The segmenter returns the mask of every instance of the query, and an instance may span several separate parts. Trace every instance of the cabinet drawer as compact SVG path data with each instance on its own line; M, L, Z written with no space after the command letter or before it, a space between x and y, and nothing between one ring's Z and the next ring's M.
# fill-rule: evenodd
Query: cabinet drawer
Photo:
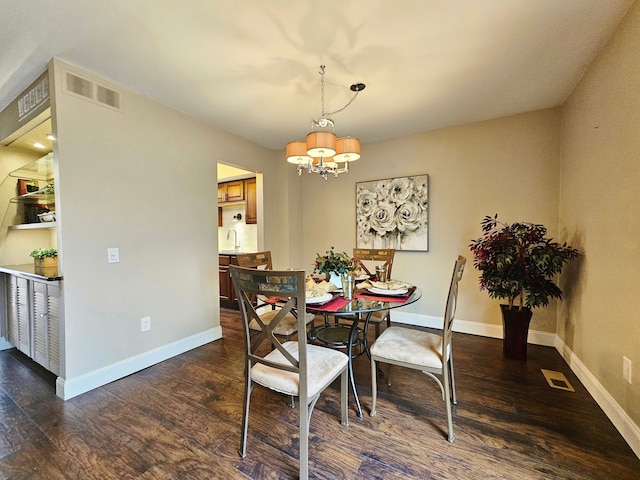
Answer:
M226 255L220 255L219 258L219 265L222 266L228 266L230 263L230 257Z

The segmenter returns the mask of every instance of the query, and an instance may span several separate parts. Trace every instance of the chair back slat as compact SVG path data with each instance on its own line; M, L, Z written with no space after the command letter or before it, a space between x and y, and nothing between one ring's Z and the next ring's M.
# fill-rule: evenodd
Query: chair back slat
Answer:
M261 270L231 265L230 270L231 276L237 295L244 327L247 358L251 363L262 363L271 367L302 374L305 367L303 361L297 360L283 347L279 337L274 334L274 329L289 312L298 319L298 331L304 332L306 327L305 318L305 272L293 270L280 271L272 270ZM271 297L275 296L283 301L282 307L268 324L262 321L252 300L257 295ZM276 349L286 358L290 365L276 364L262 358L272 349ZM306 335L299 335L298 344L299 359L306 359ZM252 320L256 320L260 327L260 331L251 336L249 325ZM271 348L261 348L266 341Z
M454 320L457 304L459 280L461 280L466 262L466 257L458 256L454 266L445 310L443 330L443 347L445 350L444 354L451 341L452 328Z
M385 265L388 278L391 278L391 273L395 251L394 249L379 249L353 248L353 256L359 263L361 267L368 275L375 275L375 266L383 264Z
M242 267L249 268L256 268L260 269L273 270L271 251L263 251L261 252L244 254L240 254L236 255L238 261L238 265Z

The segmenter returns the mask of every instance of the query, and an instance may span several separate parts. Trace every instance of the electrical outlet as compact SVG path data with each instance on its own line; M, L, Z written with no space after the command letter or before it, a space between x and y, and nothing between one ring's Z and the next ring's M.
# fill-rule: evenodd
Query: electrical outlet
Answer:
M624 356L623 357L623 379L627 381L630 385L632 382L632 363L630 359Z
M119 249L117 248L109 248L107 249L108 253L108 263L119 263Z
M142 317L140 323L141 327L141 332L143 332L151 330L151 317Z

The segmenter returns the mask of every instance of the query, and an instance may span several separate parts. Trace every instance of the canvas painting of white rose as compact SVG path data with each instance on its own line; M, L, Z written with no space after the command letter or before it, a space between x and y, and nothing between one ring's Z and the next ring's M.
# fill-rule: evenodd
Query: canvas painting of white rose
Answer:
M401 177L356 183L356 243L358 248L391 248L402 251L428 251L428 174L415 176Z

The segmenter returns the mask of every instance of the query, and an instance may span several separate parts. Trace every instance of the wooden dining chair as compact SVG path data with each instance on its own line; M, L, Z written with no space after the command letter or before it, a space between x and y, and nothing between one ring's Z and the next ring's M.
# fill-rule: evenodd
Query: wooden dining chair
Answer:
M348 390L348 357L342 352L319 346L307 344L306 335L298 335L297 340L282 343L275 334L276 327L288 316L305 309L305 272L301 270L274 271L230 266L231 277L238 296L242 319L246 351L245 362L245 381L243 415L239 454L243 459L246 455L250 397L254 386L259 385L283 394L299 397L299 479L308 479L308 444L310 417L320 394L337 378L341 377L341 424L348 426L347 398ZM268 323L263 322L262 317L256 311L252 298L259 295L278 296L285 304ZM260 335L251 336L249 326L252 320L260 325ZM305 328L304 316L298 315L298 330L302 332Z
M376 362L389 363L389 372L386 384L391 387L391 365L395 365L420 370L435 380L440 388L446 408L448 431L448 441L453 443L454 439L451 404L457 404L455 389L452 348L452 329L458 297L458 285L463 273L466 260L463 256L458 256L454 268L447 299L442 330L437 333L428 332L406 327L394 326L386 329L375 341L370 350L371 357L372 399L371 416L375 416L376 412L377 388L377 373ZM442 377L442 381L437 376Z
M245 268L251 268L265 270L273 270L271 251L263 251L254 253L240 254L237 255L238 265ZM298 324L297 320L293 314L289 314L280 322L274 332L274 334L282 336L288 341L298 330ZM262 298L258 297L258 303L256 306L260 314L263 323L269 323L275 316L278 312L278 308L273 304L268 305L263 302L259 302ZM250 324L250 328L255 331L261 330L260 326L257 321L253 320ZM309 313L305 313L306 321L307 325L314 321L315 315Z
M384 265L387 273L387 278L390 280L395 251L394 249L381 249L353 248L353 256L358 262L362 270L369 275L375 275L375 266ZM385 320L388 328L391 323L390 310L383 310L385 311L375 312L371 315L370 322L374 325L376 339L380 334L380 326Z

